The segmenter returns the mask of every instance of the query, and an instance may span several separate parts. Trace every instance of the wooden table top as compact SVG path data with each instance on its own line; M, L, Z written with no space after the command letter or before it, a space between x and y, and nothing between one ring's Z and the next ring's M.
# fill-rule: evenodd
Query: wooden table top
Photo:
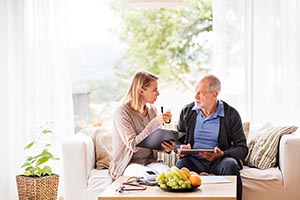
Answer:
M133 191L125 191L121 193L116 192L116 189L124 182L129 178L123 176L119 178L108 187L98 196L98 200L118 200L122 199L133 200L152 200L156 199L171 200L228 200L236 200L236 176L216 176L212 176L212 179L205 177L202 178L203 183L198 188L191 192L171 192L165 191L161 189L157 186L147 186L147 190ZM230 180L226 183L216 183L219 181L218 177L221 179Z

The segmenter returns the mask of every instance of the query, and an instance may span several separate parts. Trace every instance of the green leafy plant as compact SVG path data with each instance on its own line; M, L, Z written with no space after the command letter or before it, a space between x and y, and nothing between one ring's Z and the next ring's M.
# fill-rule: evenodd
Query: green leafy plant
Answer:
M28 152L26 151L33 150L35 147L38 153L35 155L27 156L27 157L24 163L20 168L24 168L24 175L27 176L34 176L39 177L48 175L52 175L52 169L49 165L45 165L51 160L59 160L59 158L53 156L53 154L49 152L49 147L51 147L52 146L48 143L43 143L42 138L46 136L44 135L50 134L53 132L52 128L47 126L48 127L40 127L39 130L39 134L37 140L31 142L27 145L24 147L24 151ZM43 149L39 150L39 145L43 145Z

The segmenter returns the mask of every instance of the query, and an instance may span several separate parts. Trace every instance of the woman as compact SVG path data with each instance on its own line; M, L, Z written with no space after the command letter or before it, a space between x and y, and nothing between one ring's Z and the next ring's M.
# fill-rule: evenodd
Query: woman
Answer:
M151 149L136 147L136 145L158 128L161 124L165 122L170 118L170 114L158 114L157 111L153 105L159 95L158 86L158 77L148 72L142 71L135 74L132 81L126 96L124 104L117 108L114 114L113 127L113 150L109 172L114 181L116 179L121 175L130 176L141 176L148 171L154 171L158 173L169 171L169 167L164 164L157 161L156 151ZM175 146L175 142L168 143L164 141L161 145L165 152L171 152Z

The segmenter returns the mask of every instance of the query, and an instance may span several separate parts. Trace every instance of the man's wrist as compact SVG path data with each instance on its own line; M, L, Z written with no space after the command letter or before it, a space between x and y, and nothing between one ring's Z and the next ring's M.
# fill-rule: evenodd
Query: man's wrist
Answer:
M220 151L219 158L223 158L224 156L224 151Z
M223 158L224 156L224 151L220 151L220 158Z

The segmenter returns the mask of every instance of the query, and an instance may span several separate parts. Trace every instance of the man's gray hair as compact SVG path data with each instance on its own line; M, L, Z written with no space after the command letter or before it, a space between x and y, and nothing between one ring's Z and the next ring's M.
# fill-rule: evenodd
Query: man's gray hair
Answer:
M207 80L209 82L208 86L208 90L209 92L218 91L216 92L220 93L221 87L221 83L220 81L216 76L212 75L206 75L206 76L202 78L201 82L205 80Z

